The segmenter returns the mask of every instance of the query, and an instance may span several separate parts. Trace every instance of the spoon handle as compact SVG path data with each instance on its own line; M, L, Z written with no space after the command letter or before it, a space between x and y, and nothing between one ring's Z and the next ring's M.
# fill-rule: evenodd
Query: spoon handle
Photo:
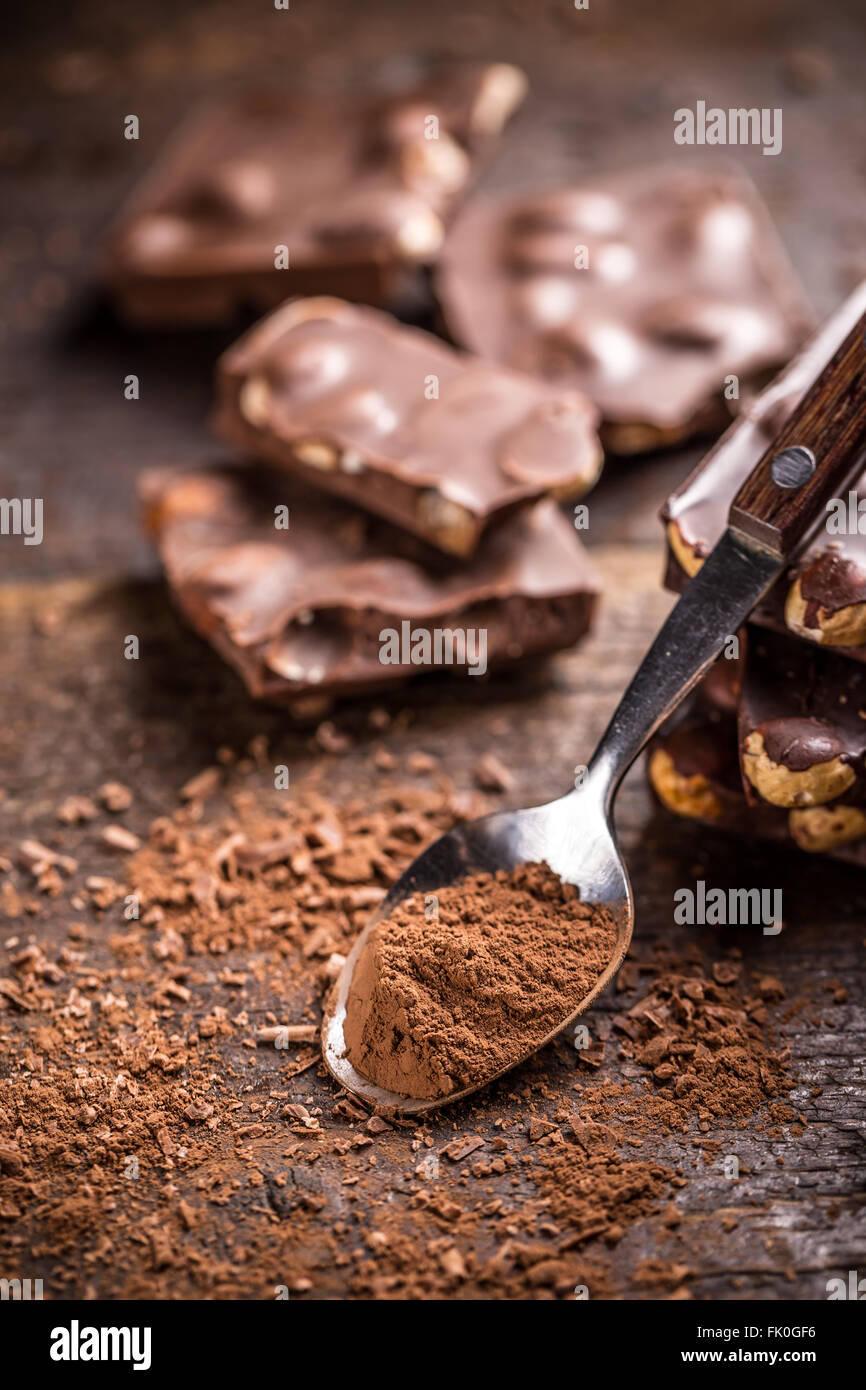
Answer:
M731 508L728 528L670 613L628 687L590 763L584 787L593 787L602 796L607 814L621 778L655 732L709 668L730 639L732 656L737 631L783 570L793 550L817 522L828 498L862 469L866 438L866 315L835 354L741 488Z
M822 512L826 503L850 475L853 465L866 448L866 314L856 323L737 493L729 511L729 524L783 558L788 558Z

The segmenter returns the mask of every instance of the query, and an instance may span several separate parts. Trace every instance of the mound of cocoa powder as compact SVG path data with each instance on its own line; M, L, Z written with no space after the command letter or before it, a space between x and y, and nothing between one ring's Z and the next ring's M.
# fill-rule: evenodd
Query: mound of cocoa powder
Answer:
M581 903L575 886L565 883L545 864L527 864L508 872L482 873L441 889L433 900L416 894L399 905L389 918L374 927L355 968L344 1029L347 1055L360 1073L388 1091L417 1098L438 1098L480 1084L516 1063L557 1028L594 987L616 951L617 922L609 907Z

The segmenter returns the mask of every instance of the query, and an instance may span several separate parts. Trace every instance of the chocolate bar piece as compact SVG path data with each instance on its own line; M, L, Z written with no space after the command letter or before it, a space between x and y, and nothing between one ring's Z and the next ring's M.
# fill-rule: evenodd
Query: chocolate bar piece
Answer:
M743 792L739 768L736 721L729 709L712 709L713 698L698 686L696 703L688 704L653 741L648 752L647 766L650 785L662 805L673 813L750 839L755 838L791 844L812 853L825 853L842 860L866 866L866 812L861 806L844 804L800 806L786 810L759 800L751 804Z
M339 502L291 486L283 474L261 467L230 467L185 473L153 471L141 483L149 527L156 538L171 590L186 618L240 674L251 695L289 703L297 712L319 712L333 696L382 688L443 664L481 675L486 668L554 651L579 641L590 624L598 586L590 564L571 524L549 498L509 518L485 539L472 562L443 574L422 563L419 544L387 525Z
M667 501L662 511L668 543L667 586L681 592L723 532L734 495L826 364L866 310L866 284L865 280L815 335L796 358L739 417L680 488ZM802 549L785 578L776 585L753 616L754 621L835 649L861 661L866 660L866 536L850 525L842 535L825 528ZM866 492L866 474L854 490L854 514ZM852 510L850 497L842 500L847 519Z
M268 309L293 294L330 293L374 303L393 302L410 293L420 265L433 261L444 236L444 220L469 182L476 159L523 99L527 81L518 68L495 63L445 66L408 91L385 100L326 101L255 92L193 115L121 216L107 247L106 269L122 314L136 324L206 326L231 322L240 308Z
M744 782L752 797L784 808L820 806L839 801L850 803L866 801L866 673L862 666L834 653L817 650L781 634L751 630L739 702L739 746Z
M473 552L487 527L517 507L550 492L562 497L580 496L596 479L602 461L595 408L582 396L458 353L430 334L402 325L379 311L324 298L291 302L252 329L219 360L216 428L235 445L286 468L297 477L346 498L390 520L449 554L465 556Z
M668 444L724 420L725 376L752 377L788 359L808 327L810 317L791 266L754 188L740 176L666 167L641 170L515 201L477 203L464 210L448 237L437 275L437 290L446 321L455 340L485 356L583 390L602 409L604 444L615 452L632 453Z

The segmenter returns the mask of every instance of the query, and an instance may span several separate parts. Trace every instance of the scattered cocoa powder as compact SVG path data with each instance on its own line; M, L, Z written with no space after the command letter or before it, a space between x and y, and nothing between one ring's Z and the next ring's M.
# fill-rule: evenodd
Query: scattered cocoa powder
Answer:
M324 996L368 916L416 853L458 819L483 813L484 803L432 769L433 787L399 777L396 757L384 785L375 748L369 753L372 787L345 803L323 793L317 770L279 796L253 758L215 754L224 782L209 774L185 784L178 802L148 826L137 794L127 809L142 849L112 858L95 817L61 816L51 807L0 854L4 907L12 907L0 954L0 1268L45 1279L46 1298L272 1298L279 1287L293 1297L539 1299L618 1296L636 1285L645 1297L687 1297L691 1275L688 1219L670 1204L720 1147L756 1153L802 1121L788 1101L789 1063L770 1032L783 995L783 983L708 937L686 955L655 951L638 937L612 995L585 1014L590 1044L574 1047L567 1035L471 1099L410 1127L373 1115L332 1085L316 1042ZM73 791L109 823L121 794L107 797L90 787ZM616 1247L637 1222L642 1226L638 1276ZM653 1221L667 1244L646 1258ZM800 1006L785 1000L783 1019Z
M700 960L655 961L648 967L656 976L652 984L625 1013L613 1015L611 1033L617 1037L619 1058L638 1067L638 1087L596 1076L575 1085L576 1105L562 1108L553 1143L538 1155L535 1179L554 1216L574 1229L567 1241L569 1248L590 1238L620 1236L624 1224L658 1208L658 1198L667 1188L683 1186L683 1180L663 1164L623 1156L628 1145L641 1150L666 1133L708 1133L721 1122L743 1125L761 1112L778 1124L790 1124L797 1115L785 1098L793 1087L784 1056L769 1045L764 1028L754 1020L763 1007L759 993L745 994L736 988L743 968L733 953L722 972L714 968L709 979Z
M475 1086L514 1065L556 1029L594 987L613 955L617 938L617 920L607 907L582 905L576 889L542 864L528 864L512 870L478 874L442 889L432 898L411 896L372 930L355 968L344 1027L347 1054L361 1074L390 1092L417 1098L438 1098Z

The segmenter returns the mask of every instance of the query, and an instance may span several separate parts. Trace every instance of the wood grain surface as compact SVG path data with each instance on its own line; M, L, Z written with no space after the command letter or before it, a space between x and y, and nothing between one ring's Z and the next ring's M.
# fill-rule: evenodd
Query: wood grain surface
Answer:
M533 94L485 182L492 189L525 188L672 155L672 110L702 97L720 105L784 106L784 151L777 159L746 149L736 154L766 198L819 313L829 311L866 269L866 197L862 177L862 8L853 3L677 4L504 4L294 3L287 13L256 3L110 5L87 0L75 6L20 7L0 64L0 158L9 186L1 244L4 306L0 336L0 493L45 497L46 536L39 548L0 538L2 657L0 668L0 852L55 834L57 803L113 777L136 785L133 830L174 806L179 785L210 762L219 744L242 748L259 733L296 772L324 757L279 711L253 706L214 653L184 630L168 603L133 502L135 477L144 466L220 456L206 429L213 360L233 334L132 335L117 326L97 289L96 252L108 219L192 101L253 79L333 90L403 68L415 53L456 52L521 61L533 78ZM618 815L637 900L636 949L688 935L673 925L673 891L703 874L716 885L784 885L786 928L780 937L737 937L748 965L773 972L794 998L807 989L816 1004L784 1024L798 1086L792 1101L809 1121L800 1135L777 1139L747 1129L717 1136L741 1161L745 1176L732 1185L685 1135L659 1142L658 1158L689 1173L676 1231L651 1218L636 1223L611 1253L612 1275L621 1296L652 1296L637 1278L642 1260L660 1254L688 1265L695 1298L825 1298L826 1279L864 1261L866 1018L863 962L866 880L858 871L776 848L740 843L658 812L637 769L621 793ZM588 537L606 582L599 631L580 649L527 676L460 685L433 678L394 698L391 746L399 760L424 749L464 786L481 751L494 750L515 776L503 804L520 806L558 794L587 756L670 601L660 589L662 559L657 507L700 455L698 446L610 468L591 500ZM348 708L338 718L355 736L349 752L323 759L329 794L348 796L372 778L364 710ZM574 1080L575 1053L564 1043L551 1047L524 1075L549 1111ZM241 1247L260 1195L244 1187L213 1215L213 1250ZM362 1211L389 1185L400 1192L406 1160L400 1137L379 1140L377 1169L361 1180ZM59 1292L111 1297L122 1271L83 1266L77 1283ZM502 1089L479 1098L471 1118L478 1132L493 1137L510 1101ZM66 912L49 899L29 931L48 945L65 940ZM314 1069L291 1083L293 1097L316 1105L332 1098L328 1081ZM317 1294L345 1296L345 1277L322 1246ZM283 1138L269 1134L249 1142L264 1174L278 1171ZM336 1177L320 1166L314 1176L331 1218L342 1209ZM264 1091L280 1079L278 1058L256 1055L253 1084ZM730 943L712 928L690 931L709 961ZM97 846L87 856L91 872L116 872L116 860ZM141 637L141 660L124 661L121 640L130 632ZM142 140L121 139L126 113L141 116ZM123 400L126 374L140 375L141 400ZM43 1248L30 1273L52 1273L51 1250ZM510 1176L488 1179L489 1192L515 1193ZM840 1005L822 987L833 979L849 994ZM451 1134L444 1118L431 1127L436 1147ZM257 1001L284 1016L290 999ZM6 1010L0 1030L7 1037L19 1020ZM720 1241L720 1214L730 1214L731 1231ZM27 1236L40 1245L38 1216Z
M635 953L647 953L656 941L694 945L709 964L733 942L743 949L745 966L779 977L791 1001L806 996L811 1003L781 1027L797 1086L790 1101L808 1122L800 1135L771 1136L758 1128L713 1129L720 1147L706 1155L689 1134L644 1143L640 1154L683 1169L689 1181L675 1197L684 1219L672 1232L655 1217L636 1222L609 1257L619 1297L665 1296L641 1285L639 1272L647 1259L669 1258L692 1271L687 1285L694 1298L824 1298L827 1278L856 1268L864 1249L864 1093L866 1089L863 949L866 879L857 871L770 846L748 845L672 818L652 805L639 769L626 782L618 804L618 822L636 893ZM0 694L6 717L0 736L6 795L0 806L0 846L11 847L25 836L49 841L56 832L56 807L65 795L95 788L109 776L135 786L135 803L125 822L138 833L176 805L178 788L226 742L239 749L259 733L269 737L274 761L288 764L295 780L315 761L324 762L324 782L333 798L349 797L374 783L364 707L344 709L338 721L355 739L349 752L324 758L310 748L310 733L289 729L281 712L253 706L218 659L180 626L159 584L81 581L7 587L0 595L7 645ZM481 753L494 750L516 778L502 804L526 805L558 794L598 737L622 686L670 601L656 585L661 556L628 547L601 547L597 553L608 596L598 631L582 650L557 659L527 679L495 678L484 686L425 680L392 704L396 723L388 741L401 769L413 751L430 752L461 787L471 785L471 770ZM730 929L674 927L674 892L701 875L715 886L783 885L786 930L776 938ZM552 1114L575 1080L575 1054L563 1040L456 1117L492 1141L513 1109L508 1093L529 1085L538 1114ZM344 1171L324 1160L292 1177L325 1198L322 1248L304 1252L316 1275L316 1296L346 1296L346 1279L323 1242L325 1229L341 1212ZM375 1211L384 1191L405 1192L406 1138L397 1133L378 1140L376 1169L363 1175L356 1212ZM212 1253L243 1243L247 1227L259 1219L260 1193L243 1184L228 1204L212 1209ZM227 1064L240 1058L257 1093L288 1089L279 1056L260 1048L251 1060L237 1040L221 1042ZM252 1159L266 1176L285 1172L285 1134L278 1124L237 1151L237 1173L242 1176ZM75 1293L107 1297L127 1278L126 1259L101 1270L85 1261ZM30 933L50 950L67 940L68 907L48 899ZM333 1106L333 1084L314 1069L287 1084L292 1098L309 1106ZM293 1016L291 997L261 997L249 1009L251 1020ZM117 859L90 839L87 872L118 874ZM453 1137L454 1117L447 1110L429 1126L435 1151ZM484 1198L516 1197L511 1174L484 1180ZM723 1177L720 1155L737 1154L744 1174L735 1184ZM143 657L136 663L122 659L123 637L137 632ZM481 1255L491 1254L497 1243L493 1222L476 1243ZM159 1190L146 1198L142 1220L160 1220ZM181 1196L207 1175L200 1169L174 1182ZM220 959L220 968L243 969L251 963L238 952ZM596 1019L617 1011L616 996L609 992L598 1004ZM92 958L98 967L118 968L107 946ZM47 1249L30 1273L50 1275L53 1262ZM166 1275L166 1288L195 1297L178 1276ZM607 1075L628 1077L628 1065L607 1060ZM15 1029L19 1017L7 1011L0 1032ZM30 1237L40 1248L40 1220L33 1218ZM848 990L847 1003L833 1003L834 989ZM47 610L52 616L49 634L38 634ZM721 1217L734 1227L720 1240Z

